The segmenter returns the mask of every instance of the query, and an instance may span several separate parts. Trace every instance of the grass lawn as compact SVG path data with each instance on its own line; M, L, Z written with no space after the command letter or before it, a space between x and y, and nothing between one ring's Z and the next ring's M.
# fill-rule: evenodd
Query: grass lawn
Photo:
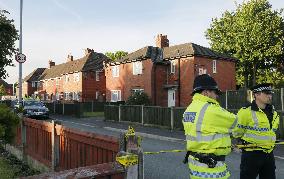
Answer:
M104 112L84 112L83 115L85 117L103 117L104 116Z
M0 173L1 179L8 179L15 178L15 174L13 169L14 168L9 165L9 164L4 158L0 157Z

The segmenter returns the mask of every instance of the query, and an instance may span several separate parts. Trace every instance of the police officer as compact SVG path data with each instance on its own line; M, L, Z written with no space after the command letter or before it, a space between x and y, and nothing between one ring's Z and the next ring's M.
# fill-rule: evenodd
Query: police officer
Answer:
M275 179L275 162L274 158L273 151L275 145L276 137L275 133L278 127L279 121L279 116L272 105L272 94L273 92L270 84L265 83L254 86L251 90L253 94L254 99L251 104L247 106L240 109L237 114L238 118L238 122L234 131L235 137L240 137L243 144L252 144L257 147L245 147L242 149L242 153L240 169L240 179L255 179L259 174L259 179Z
M236 116L222 108L216 100L221 91L219 89L215 80L207 74L196 76L193 86L193 100L184 113L183 118L183 122L187 143L187 153L184 163L188 162L190 175L190 179L211 178L217 178L222 179L229 178L230 174L225 163L225 156L231 152L231 142L230 135L237 122Z

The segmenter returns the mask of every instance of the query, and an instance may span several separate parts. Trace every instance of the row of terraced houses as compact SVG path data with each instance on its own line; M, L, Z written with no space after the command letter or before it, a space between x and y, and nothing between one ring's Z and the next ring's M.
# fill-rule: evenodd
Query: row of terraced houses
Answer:
M23 89L23 96L37 96L43 100L66 100L89 101L109 101L113 102L120 101L126 101L133 92L140 91L147 93L151 100L153 105L164 106L186 106L190 103L193 81L195 76L206 73L214 77L218 83L221 90L233 90L236 88L235 69L236 59L226 55L218 53L208 48L192 43L169 46L169 41L166 35L158 34L156 40L156 47L151 46L147 46L137 50L120 59L113 61L103 54L87 48L83 58L75 59L69 54L65 63L56 65L55 62L50 60L47 68L37 68L24 78Z

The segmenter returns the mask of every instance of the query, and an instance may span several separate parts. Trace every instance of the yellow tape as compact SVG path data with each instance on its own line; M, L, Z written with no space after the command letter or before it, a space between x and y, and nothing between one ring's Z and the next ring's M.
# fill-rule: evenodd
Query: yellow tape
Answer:
M116 159L116 161L120 163L122 165L126 167L133 165L139 164L138 163L138 155L132 154L128 155L122 156L117 156Z

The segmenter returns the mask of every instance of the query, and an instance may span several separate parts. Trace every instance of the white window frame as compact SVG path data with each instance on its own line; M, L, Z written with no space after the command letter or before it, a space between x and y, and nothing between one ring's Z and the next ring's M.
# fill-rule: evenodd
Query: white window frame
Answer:
M133 62L133 75L137 75L142 74L142 70L143 66L142 61L136 61L138 62Z
M74 82L78 82L80 79L80 74L79 73L75 73L73 74Z
M34 81L32 81L32 87L36 87L36 82Z
M100 81L100 76L99 78L100 71L96 71L96 81Z
M139 93L144 92L144 89L132 89L133 94L134 93L139 92L141 92Z
M206 74L207 74L207 69L201 68L199 68L199 72L198 73L199 75Z
M175 72L175 67L176 69L175 65L176 67L175 62L174 60L169 61L171 62L170 67L170 73L174 74Z
M121 90L111 90L111 102L114 102L121 101ZM116 99L114 99L114 95L116 95L116 98L115 96Z
M119 66L118 65L116 66L112 66L112 76L115 77L119 77Z
M66 83L69 82L69 74L66 74L65 77L65 81Z
M61 78L56 78L56 86L60 85L59 84L59 79Z
M99 93L99 91L96 91L95 95L96 93L96 98L94 99L98 99Z
M217 73L217 60L213 60L212 65L212 69L213 73Z

